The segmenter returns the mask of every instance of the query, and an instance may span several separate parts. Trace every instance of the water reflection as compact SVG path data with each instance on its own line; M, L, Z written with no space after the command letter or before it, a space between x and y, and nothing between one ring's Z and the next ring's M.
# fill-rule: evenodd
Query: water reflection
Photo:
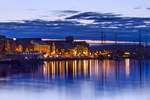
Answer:
M125 62L126 74L127 78L129 76L130 72L130 60L128 59L126 59Z
M73 80L100 80L98 81L106 80L110 81L123 80L128 79L128 80L132 79L134 80L139 78L137 77L144 77L145 76L141 76L142 71L145 71L145 67L148 69L145 64L148 61L144 61L142 65L142 62L140 61L133 60L127 59L125 59L124 61L102 60L104 61L98 60L83 60L65 61L61 61L45 62L42 68L41 66L40 68L39 73L42 73L42 72L40 72L43 68L43 72L44 77L47 79L55 80L59 79L68 80L66 79ZM147 77L146 73L145 74ZM142 79L140 78L138 79Z
M93 95L94 93L94 97L102 95L102 92L107 92L111 93L118 92L121 90L128 89L141 89L150 88L150 67L149 60L138 60L126 59L122 61L106 60L83 60L61 61L55 61L45 62L42 64L26 64L22 65L12 64L0 64L0 88L3 87L3 89L6 85L8 90L13 87L17 88L21 86L32 89L39 89L51 91L56 91L57 89L59 90L55 93L60 93L60 90L62 94L67 92L67 97L69 93L71 96L76 94L78 95L82 95L87 93L87 90L90 96L92 91ZM62 89L63 86L63 91Z
M8 64L0 64L0 77L8 77L10 78L14 76L14 75L20 77L25 75L23 74L28 74L28 76L34 78L41 77L41 79L52 80L59 80L57 79L66 80L98 80L100 81L105 80L112 81L123 80L121 81L128 80L135 80L140 81L149 80L149 66L149 60L144 60L142 61L126 59L122 61L105 60L101 61L102 60L82 60L62 61L56 61L44 62L44 63L40 65L36 64L26 64L22 66L15 64L12 65Z

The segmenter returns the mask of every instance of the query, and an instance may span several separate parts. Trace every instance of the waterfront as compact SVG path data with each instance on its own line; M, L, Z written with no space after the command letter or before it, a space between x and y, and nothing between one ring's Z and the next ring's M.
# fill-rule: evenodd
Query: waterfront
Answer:
M79 41L75 40L73 36L68 36L64 39L49 39L44 40L40 38L8 38L4 36L0 36L0 45L1 43L0 50L0 63L13 63L15 62L20 63L28 61L26 62L44 61L64 60L74 60L93 59L102 59L100 60L108 59L119 60L127 58L138 59L145 59L150 58L150 53L148 52L150 49L149 43L142 43L139 38L139 42L133 42L105 41L90 41L90 42L86 40ZM91 42L95 44L91 44L91 43Z
M125 59L121 61L107 60L81 60L59 61L55 61L45 62L42 64L35 64L37 63L19 65L15 64L0 64L0 97L4 100L9 100L10 98L13 100L51 100L49 99L56 100L98 100L96 99L109 100L111 97L111 100L121 100L119 99L128 100L148 100L149 96L150 87L149 82L150 84L150 60L141 60Z

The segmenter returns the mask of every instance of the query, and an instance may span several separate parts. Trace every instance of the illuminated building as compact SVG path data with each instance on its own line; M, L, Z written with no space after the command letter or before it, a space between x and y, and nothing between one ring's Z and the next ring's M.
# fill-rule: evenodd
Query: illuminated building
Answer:
M5 51L5 42L6 38L7 37L0 35L0 54L2 55Z
M52 49L51 52L52 50L51 55L55 55L56 51L55 44L53 41L51 48L52 46Z
M88 48L84 46L80 45L77 45L74 49L74 55L79 56L88 56Z
M32 54L33 52L37 52L41 55L45 57L60 57L73 58L71 57L78 58L91 58L110 59L116 59L117 57L124 58L141 57L145 56L146 57L150 57L150 53L148 52L150 49L150 47L147 45L145 48L144 46L140 47L141 49L139 50L139 47L136 45L126 45L118 44L117 47L117 51L116 49L116 45L110 44L112 45L91 45L86 42L86 40L81 41L77 41L73 39L74 38L70 36L65 39L57 40L59 39L50 39L46 40L39 38L15 38L9 39L11 38L5 38L4 36L0 36L0 53L4 55L6 55L9 53L23 53ZM140 50L141 54L139 52ZM142 55L144 56L141 56Z
M23 52L23 48L21 44L17 46L16 51L19 52Z
M7 40L5 44L5 51L7 52L11 51L11 43L10 45L9 40Z
M79 56L77 57L84 56L82 57L87 56L88 56L88 52L89 54L88 50L89 46L88 43L87 43L84 41L74 41L73 37L69 36L70 37L66 37L66 39L62 40L45 40L45 42L51 45L51 55L54 56L58 56L56 57L61 56L70 57L74 57Z
M33 50L35 51L39 51L41 53L46 53L45 56L46 57L48 57L50 54L50 45L42 41L36 40L34 40L30 42L34 45Z

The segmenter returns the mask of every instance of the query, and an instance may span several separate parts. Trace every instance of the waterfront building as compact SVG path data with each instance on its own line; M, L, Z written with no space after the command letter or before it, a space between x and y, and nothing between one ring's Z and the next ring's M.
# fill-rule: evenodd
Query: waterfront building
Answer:
M21 44L17 46L16 51L17 52L23 52L23 46Z
M53 41L51 48L51 52L52 50L51 54L53 57L56 53L55 41L54 43Z
M37 52L43 53L45 57L51 56L50 55L50 45L42 41L38 40L33 40L32 39L31 44L33 44L33 50L35 51L39 51ZM46 54L44 54L44 53L45 53Z
M5 42L6 38L7 37L0 35L0 53L1 53L5 51Z
M51 48L51 50L52 52L51 51L52 56L59 56L68 57L83 56L88 56L89 52L88 53L89 44L84 41L74 41L73 37L69 36L70 37L66 37L66 39L62 40L45 40L46 43L50 44Z
M5 50L5 43L6 37L1 35L0 36L0 58L4 56Z
M46 40L38 38L17 38L13 39L9 38L5 38L4 36L0 36L0 57L4 56L7 57L7 54L15 55L19 53L20 56L22 52L23 57L24 56L30 58L35 54L35 52L39 55L37 56L51 57L84 57L103 58L110 58L121 57L125 58L134 57L150 57L150 52L149 54L150 47L148 44L145 46L139 46L135 44L119 44L118 42L117 47L115 44L99 45L98 44L94 45L89 45L86 41L82 40L74 40L73 37L70 36L65 39L48 39Z
M5 46L5 50L6 52L10 52L12 49L11 50L11 45L9 41L10 40L6 40Z

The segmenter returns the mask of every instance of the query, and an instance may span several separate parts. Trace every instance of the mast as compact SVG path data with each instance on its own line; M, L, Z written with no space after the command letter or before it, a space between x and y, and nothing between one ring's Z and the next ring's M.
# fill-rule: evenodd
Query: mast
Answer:
M143 54L143 53L142 50L143 52L142 47L142 37L141 30L139 30L139 41L138 52L138 56L141 58Z
M115 44L117 48L118 39L118 36L116 32L115 35Z
M143 45L142 44L142 41L141 30L139 30L139 46Z
M103 39L104 41L104 33L102 29L101 34L101 44L105 43L104 42Z

